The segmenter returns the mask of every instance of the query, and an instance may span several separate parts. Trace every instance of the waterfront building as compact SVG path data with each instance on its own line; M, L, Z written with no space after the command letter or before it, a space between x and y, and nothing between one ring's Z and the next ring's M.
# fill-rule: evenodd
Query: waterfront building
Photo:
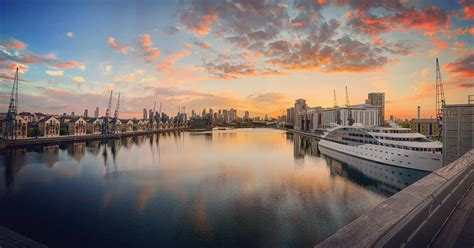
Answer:
M121 120L120 119L116 119L113 121L108 123L111 125L109 129L109 130L113 130L113 133L120 133L122 132L122 128L123 124Z
M381 92L373 92L368 94L368 99L366 100L366 104L370 104L371 105L380 107L379 118L378 122L380 127L384 125L385 109L385 93Z
M101 134L103 122L102 123L102 119L96 118L87 118L86 121L87 126L86 131L89 134Z
M60 120L53 116L46 116L39 120L38 125L38 127L43 134L44 137L55 137L59 136L60 132Z
M15 138L18 139L26 138L27 137L28 125L28 121L21 116L20 115L16 115L15 120L16 125L15 132ZM3 128L2 129L3 131Z
M456 160L474 147L474 104L454 104L452 105L445 105L443 109L443 125L442 129L443 151L443 163L446 165Z
M130 120L124 120L122 121L126 124L124 125L123 126L123 130L121 131L126 132L130 132L134 131L134 124L133 120L129 119Z
M35 122L38 120L35 120L35 115L29 112L22 112L17 115L21 116L25 121L30 122Z
M68 130L69 135L85 135L87 132L87 124L85 120L81 117L74 117L70 118L67 124Z
M352 121L348 120L352 117L353 123L359 123L365 126L381 126L379 116L380 108L369 104L359 104L357 105L352 105L348 107L326 109L322 111L321 118L321 126L317 126L317 128L329 128L332 122L340 125L347 126Z
M429 118L424 118L422 119L413 119L410 121L410 125L412 132L417 132L422 134L428 137L435 137L439 135L439 123L437 119Z
M135 119L134 122L134 128L138 131L142 131L146 130L147 126L147 123L144 123L148 120L144 119L142 120L138 119L139 120Z
M294 107L292 107L287 109L287 113L286 117L287 115L286 123L292 125L294 125L295 119L295 111Z
M295 119L294 128L297 130L301 130L304 125L303 121L306 121L300 117L307 115L306 114L305 112L307 107L306 100L302 99L297 99L295 102L294 108L295 112Z

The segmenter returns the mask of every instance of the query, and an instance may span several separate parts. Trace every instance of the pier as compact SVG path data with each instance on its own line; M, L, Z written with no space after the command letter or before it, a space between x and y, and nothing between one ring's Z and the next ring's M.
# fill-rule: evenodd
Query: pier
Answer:
M416 247L474 247L474 210L474 149L471 150L455 161L435 171L389 198L367 213L341 229L329 238L316 246L320 248L331 247Z
M0 150L4 149L22 147L34 145L46 145L63 143L68 142L75 142L95 140L110 139L143 135L168 132L181 131L187 130L187 127L177 127L173 128L167 128L151 130L136 131L128 132L124 132L112 134L98 134L76 135L70 135L51 137L46 137L30 138L11 140L7 140L2 144L0 144Z

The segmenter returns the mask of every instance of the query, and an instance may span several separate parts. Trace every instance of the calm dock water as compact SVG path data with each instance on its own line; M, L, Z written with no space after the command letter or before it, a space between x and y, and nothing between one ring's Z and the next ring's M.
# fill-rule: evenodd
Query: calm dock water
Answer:
M101 247L105 246L124 247L228 246L250 247L255 246L311 247L320 242L391 195L422 177L425 173L377 164L336 153L320 154L315 140L271 129L236 129L204 132L178 132L100 141L92 141L4 151L1 155L0 170L5 182L0 184L0 225L8 228L51 247Z

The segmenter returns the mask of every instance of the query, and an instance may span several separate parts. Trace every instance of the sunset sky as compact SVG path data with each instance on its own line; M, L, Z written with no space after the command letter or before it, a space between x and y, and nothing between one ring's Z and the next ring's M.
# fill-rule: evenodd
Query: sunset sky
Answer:
M447 103L467 103L467 94L474 94L474 2L469 0L433 1L429 0L401 1L350 0L266 1L249 0L139 1L24 1L2 0L0 4L0 102L1 112L6 112L15 68L20 67L19 110L52 113L75 112L81 114L86 107L91 114L97 105L104 114L109 91L121 92L121 111L123 117L140 116L144 107L152 109L154 101L163 102L163 111L174 115L181 106L201 112L203 108L238 108L240 116L245 109L253 115L279 116L299 98L304 98L310 106L330 107L333 103L333 88L341 105L345 102L344 86L348 86L351 104L363 103L369 92L382 91L386 93L386 117L412 118L416 116L416 106L421 105L423 117L435 116L435 57L440 59Z

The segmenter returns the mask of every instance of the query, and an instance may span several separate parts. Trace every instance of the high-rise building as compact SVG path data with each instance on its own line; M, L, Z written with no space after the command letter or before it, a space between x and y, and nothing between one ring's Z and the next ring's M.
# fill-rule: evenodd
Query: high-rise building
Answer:
M307 107L306 102L304 99L297 99L295 102L294 111L295 109L295 120L294 127L296 130L300 130L302 126L302 121L304 121L299 118L301 116L301 112L305 111Z
M71 113L71 116L75 116L75 112L73 110Z
M94 113L94 118L98 118L99 116L99 107L96 107L96 109Z
M382 126L384 125L385 109L385 93L381 92L373 92L368 94L368 99L366 100L366 104L370 104L374 106L380 107L379 120L380 126Z
M443 109L443 124L442 129L443 151L443 164L446 165L456 160L474 147L474 104L456 104L454 105L445 105Z
M143 119L147 119L147 109L145 108L143 108Z
M205 107L202 111L202 116L203 118L206 114L206 110Z
M191 114L192 117L195 117L196 115L195 111L196 110L192 109Z
M223 122L225 123L229 123L229 119L228 112L227 110L223 110Z
M233 123L238 121L237 111L238 110L231 108L228 113L229 117L229 123Z
M244 114L244 121L247 122L248 122L250 118L249 115L249 111L245 111Z
M84 112L83 116L85 117L83 118L88 118L88 109L85 109Z

